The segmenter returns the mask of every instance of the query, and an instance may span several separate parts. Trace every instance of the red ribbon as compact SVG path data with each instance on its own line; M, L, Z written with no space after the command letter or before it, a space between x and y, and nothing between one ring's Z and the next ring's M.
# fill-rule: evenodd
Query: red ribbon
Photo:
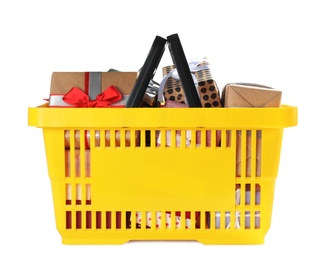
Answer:
M121 100L122 99L122 95L115 86L111 85L105 90L102 93L98 94L95 100L90 100L89 96L83 91L77 87L73 87L69 92L64 95L63 100L65 102L76 107L110 107L110 105Z

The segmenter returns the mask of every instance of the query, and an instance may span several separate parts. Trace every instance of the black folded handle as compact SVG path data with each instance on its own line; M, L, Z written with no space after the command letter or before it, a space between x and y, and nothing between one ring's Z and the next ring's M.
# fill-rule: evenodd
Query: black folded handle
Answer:
M195 86L186 58L182 45L179 38L178 34L173 34L167 37L168 44L172 59L175 65L185 94L188 107L202 107L202 105Z
M138 77L127 101L125 107L127 108L136 107L140 107L146 90L149 85L151 79L152 80L165 50L166 42L168 43L170 54L178 72L179 76L187 101L188 107L202 107L189 67L179 38L178 34L172 34L167 37L167 40L159 36L156 37L152 45L148 55L139 73Z
M165 50L166 43L166 39L165 39L157 35L147 56L143 66L142 66L137 79L128 99L126 103L125 107L129 108L134 107L140 107L147 88L149 86L150 80L152 80Z

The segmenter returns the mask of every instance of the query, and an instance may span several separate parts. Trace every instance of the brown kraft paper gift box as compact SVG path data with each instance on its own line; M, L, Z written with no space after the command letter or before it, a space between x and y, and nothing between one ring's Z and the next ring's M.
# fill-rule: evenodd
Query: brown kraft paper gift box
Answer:
M200 62L198 62L193 66L190 65L195 63L193 62L189 63L189 67L192 74L196 77L198 85L197 88L198 93L203 107L222 107L219 89L216 83L212 78L210 71L208 67L209 63L204 59ZM164 87L163 95L166 100L170 100L182 103L186 103L185 95L180 80L172 76L168 78ZM175 65L171 65L163 67L163 75L164 77L176 68ZM201 70L198 68L201 67Z
M95 99L96 95L104 91L110 86L114 86L118 89L122 96L122 100L118 102L120 105L124 105L132 89L137 78L137 72L114 72L53 72L51 78L50 95L49 106L69 106L62 101L61 101L63 96L67 93L74 87L78 88L85 92L85 93L89 95L90 99Z
M224 88L222 94L222 102L224 107L263 107L261 108L270 107L280 107L281 105L282 91L276 90L270 87L258 84L248 83L228 83ZM244 175L244 171L241 167L241 155L242 147L241 132L237 130L236 149L236 174L239 178L243 173ZM261 131L257 130L256 142L255 146L256 148L255 175L260 177L261 165L261 150L262 140ZM245 173L246 177L250 177L252 173L251 172L251 150L252 142L251 131L247 131L246 136L246 166ZM230 131L228 135L231 135Z
M281 103L282 92L266 86L258 84L246 83L229 83L223 88L222 97L222 102L224 107L280 107Z

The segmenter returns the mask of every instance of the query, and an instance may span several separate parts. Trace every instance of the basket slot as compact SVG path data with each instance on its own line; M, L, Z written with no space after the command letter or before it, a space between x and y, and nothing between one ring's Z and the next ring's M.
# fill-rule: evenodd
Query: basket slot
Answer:
M226 147L231 147L232 145L232 141L231 138L232 140L231 130L226 130Z
M256 185L255 183L255 190L254 188L255 192L255 205L260 205L261 203L261 185L257 183Z
M70 211L66 211L66 229L71 229L72 227L72 212Z
M82 203L82 185L80 184L76 184L76 205L81 205Z
M214 215L215 217L214 221L215 229L220 229L221 227L221 212L217 211L216 211Z
M252 149L254 146L254 142L252 142L252 131L248 130L246 132L246 141L245 154L245 173L246 177L251 177L252 163L254 156L252 156L252 152L254 155L254 149Z
M253 215L251 211L245 211L244 216L245 214L245 229L250 229L252 225L252 215Z
M260 220L260 211L255 211L255 223L254 221L255 225L255 229L260 229L261 226L260 223L261 225Z
M261 172L262 150L262 132L261 130L257 130L256 133L257 140L256 141L256 168L255 173L256 171L256 177L260 177L261 176Z
M100 211L96 211L96 229L102 229L102 212Z
M80 211L76 211L76 229L81 229L82 227L82 212Z
M66 193L65 191L66 195L66 205L71 205L72 193L72 191L71 184L66 184Z

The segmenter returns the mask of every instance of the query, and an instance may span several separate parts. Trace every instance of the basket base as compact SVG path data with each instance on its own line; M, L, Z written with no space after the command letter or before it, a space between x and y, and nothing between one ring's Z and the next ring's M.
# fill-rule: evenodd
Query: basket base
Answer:
M66 236L62 237L62 243L65 245L122 245L126 243L137 242L161 242L165 241L174 242L180 241L185 242L198 242L205 245L257 245L264 244L264 240L265 236L262 232L234 232L234 234L226 234L224 233L213 236L208 235L204 234L196 234L179 236L144 236L144 234L140 236L124 236L116 234L112 236Z

